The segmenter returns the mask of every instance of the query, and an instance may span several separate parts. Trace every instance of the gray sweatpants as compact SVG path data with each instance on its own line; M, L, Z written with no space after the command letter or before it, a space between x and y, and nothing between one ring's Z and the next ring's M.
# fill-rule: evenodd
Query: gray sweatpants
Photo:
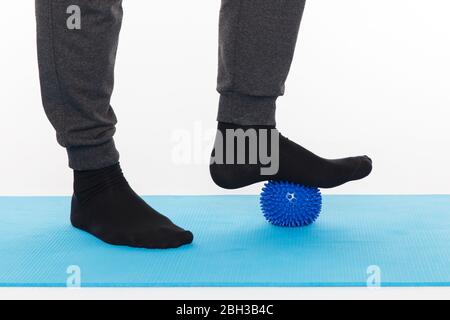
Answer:
M121 0L36 0L37 34L38 54L42 96L44 108L49 119L56 130L58 142L68 150L70 168L78 170L98 169L117 163L120 159L113 140L117 120L110 103L114 82L114 66L123 13ZM275 125L275 104L277 97L284 94L284 85L292 60L305 0L223 0L220 15L218 88L221 95L218 116L219 121L245 125Z

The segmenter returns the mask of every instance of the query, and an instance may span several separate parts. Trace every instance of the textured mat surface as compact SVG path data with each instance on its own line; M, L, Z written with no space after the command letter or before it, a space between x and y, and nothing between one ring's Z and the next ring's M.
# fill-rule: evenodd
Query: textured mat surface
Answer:
M136 249L110 246L83 232L71 228L68 223L69 197L0 197L0 286L65 286L68 277L67 270L69 266L77 266L81 272L81 286L125 286L129 287L150 286L366 286L369 271L380 271L381 286L450 286L450 196L325 196L323 212L317 223L309 227L297 229L285 229L268 225L260 213L257 196L204 196L198 197L145 197L154 207L169 215L175 222L192 230L196 237L194 245L169 251Z

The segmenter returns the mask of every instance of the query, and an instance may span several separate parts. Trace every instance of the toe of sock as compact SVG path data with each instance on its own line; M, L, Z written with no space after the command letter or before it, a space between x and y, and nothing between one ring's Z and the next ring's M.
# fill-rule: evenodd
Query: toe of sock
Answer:
M168 238L161 247L166 249L177 248L181 247L185 245L188 245L192 243L194 238L193 234L189 231L183 231L181 232L176 232L170 235L168 233Z
M359 163L359 165L355 171L352 177L352 180L357 180L362 179L368 176L372 171L372 161L370 157L366 156L361 156L363 157L358 157Z
M194 238L193 233L189 231L185 231L181 233L180 234L179 236L180 244L181 245L191 244L193 242Z
M155 234L152 235L152 239L148 241L147 246L154 248L166 249L177 248L182 246L187 245L192 243L194 238L192 232L185 230L175 226L164 226L166 227L161 227L157 230Z
M193 242L194 237L192 233L193 232L182 230L184 231L179 231L173 232L173 233L168 242L168 247L171 248L175 248L190 244Z

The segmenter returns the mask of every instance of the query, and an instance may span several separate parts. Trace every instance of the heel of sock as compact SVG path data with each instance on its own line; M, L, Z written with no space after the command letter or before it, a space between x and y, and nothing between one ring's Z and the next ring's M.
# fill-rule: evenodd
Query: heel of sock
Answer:
M267 179L259 174L259 167L255 165L232 165L214 164L210 164L210 173L211 177L215 184L222 188L231 190L245 187L253 184Z
M223 165L211 164L210 167L210 174L212 179L216 185L222 188L227 189L236 189L236 188L232 182L232 178L228 176L228 178L226 172L220 167L224 167Z
M79 229L84 229L86 228L86 224L84 223L84 219L82 218L80 204L78 200L75 195L72 196L71 205L71 210L70 219L72 226L73 226Z

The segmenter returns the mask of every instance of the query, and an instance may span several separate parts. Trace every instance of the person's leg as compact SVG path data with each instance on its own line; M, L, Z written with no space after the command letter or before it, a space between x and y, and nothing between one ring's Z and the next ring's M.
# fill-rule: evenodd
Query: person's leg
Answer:
M122 0L36 0L37 37L39 66L43 104L48 118L56 130L58 142L67 149L70 167L74 170L74 195L72 201L71 219L74 226L89 232L109 243L123 245L152 248L164 248L175 247L192 242L192 234L174 225L171 221L148 206L129 186L122 173L119 163L119 155L114 144L113 137L115 130L116 118L110 104L114 80L114 67L119 35L122 19Z
M227 188L237 188L267 180L285 180L318 187L334 187L349 181L360 179L368 175L372 168L371 160L367 156L332 160L323 159L283 137L275 129L276 98L284 94L285 84L294 54L300 24L306 0L223 0L220 15L218 92L221 93L218 116L219 126L210 169L213 180L220 186ZM264 135L274 133L279 138L276 147L279 151L278 170L268 175L261 174L261 164L236 164L237 154L226 160L226 145L233 145L237 135L243 132L248 134L248 130L255 132L258 146L255 152L259 153L261 144L272 142L276 139L260 139L261 131ZM250 156L247 150L246 159ZM223 157L217 157L218 152Z

